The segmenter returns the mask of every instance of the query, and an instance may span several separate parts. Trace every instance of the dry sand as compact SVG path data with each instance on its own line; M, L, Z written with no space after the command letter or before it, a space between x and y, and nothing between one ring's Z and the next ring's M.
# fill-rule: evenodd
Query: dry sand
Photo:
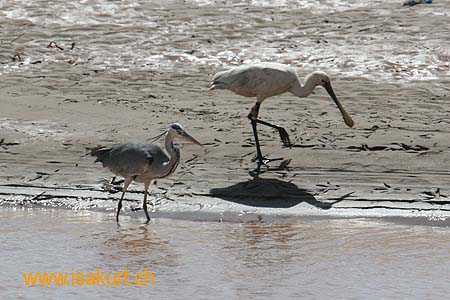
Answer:
M169 67L162 66L167 57L160 58L162 67L140 68L129 66L98 67L98 62L109 58L94 56L90 61L87 46L94 38L82 35L84 28L69 32L59 29L52 33L28 23L6 19L3 23L2 43L4 72L0 75L0 197L4 203L35 203L59 205L75 208L114 208L118 193L110 194L104 188L111 175L84 153L86 147L130 141L142 141L160 133L172 122L180 122L205 145L204 150L188 144L183 146L180 166L172 177L158 181L156 190L159 200L155 209L162 215L178 212L210 213L239 218L244 214L281 215L383 215L391 213L412 216L425 214L443 216L450 214L450 190L448 186L450 166L449 92L448 59L443 51L434 79L419 81L410 80L414 73L407 66L388 64L359 72L362 76L350 76L348 65L340 75L338 64L330 71L335 92L356 123L354 128L346 128L337 109L322 89L304 100L287 94L267 100L261 108L260 118L286 127L295 146L291 149L282 147L277 133L260 127L263 151L271 157L292 158L289 169L265 172L257 182L248 174L256 165L250 161L254 154L251 126L245 118L254 101L225 91L207 91L213 73L222 69L219 65L176 62ZM215 27L192 27L184 33L185 41L174 35L148 46L151 53L170 48L200 49L221 48L224 42L233 38L242 43L271 28L295 26L306 34L314 28L318 31L306 37L320 49L322 40L331 45L348 44L358 50L358 40L369 51L372 45L361 41L389 34L390 40L373 42L373 48L391 45L421 48L421 43L432 43L440 48L441 36L449 36L448 15L437 16L433 19L417 10L392 5L381 9L369 10L362 8L322 15L312 15L306 20L294 19L295 11L250 7L252 28L227 34ZM245 7L222 6L222 10L210 7L200 9L179 3L159 12L168 22L186 22L207 16L217 18L216 24L232 22L233 18L225 9L245 11ZM306 68L299 62L273 56L267 59L303 67L300 74L303 78L314 63L310 61ZM22 54L23 63L7 61L25 45L32 47ZM281 19L276 25L269 25L270 20L257 17L270 15L269 10ZM45 48L50 40L56 40L65 49ZM15 41L22 29L29 25L31 32ZM142 199L142 193L129 193L128 199ZM392 75L390 79L377 77L381 70ZM250 45L245 59L258 49ZM104 32L127 30L110 26ZM142 191L142 185L132 185L132 191ZM68 39L78 43L70 50ZM215 36L215 41L204 42L208 36ZM433 8L445 8L445 0ZM403 32L401 36L390 35L396 30ZM362 70L359 62L355 62L355 69Z

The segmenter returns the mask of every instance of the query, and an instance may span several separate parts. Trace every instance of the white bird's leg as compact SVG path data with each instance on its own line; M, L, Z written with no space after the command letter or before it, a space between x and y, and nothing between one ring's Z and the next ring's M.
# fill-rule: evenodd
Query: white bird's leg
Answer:
M251 120L255 141L256 148L257 152L258 166L259 166L265 163L264 162L262 154L260 147L259 140L257 132L257 123L255 120Z
M133 178L131 177L127 177L124 182L123 188L123 192L121 197L119 201L116 216L116 222L119 222L119 216L122 206L122 201L129 185L133 180Z
M146 222L147 224L150 220L150 219L147 208L147 198L148 190L151 180L144 182L144 196L143 205L143 209L146 215L147 220Z
M291 144L289 136L287 132L283 127L272 124L266 121L260 120L258 119L258 115L261 102L257 102L251 110L249 115L247 116L250 120L263 125L268 126L277 130L284 145L284 146L291 147Z
M289 147L291 147L292 146L289 136L287 132L284 128L267 122L262 120L256 120L256 122L273 128L277 130L278 130L279 134L284 146Z
M260 103L261 102L256 102L256 103L252 108L248 116L248 117L251 121L252 126L254 135L256 149L257 151L258 167L258 171L260 166L264 164L264 162L262 154L260 147L258 135L257 130L257 119L259 111Z
M284 144L290 146L290 142L289 137L285 129L283 128L258 119L259 110L262 100L258 99L258 100L252 108L248 116L251 121L252 126L254 135L257 152L258 168L254 171L258 174L260 173L260 169L261 165L266 165L272 161L282 160L282 158L270 159L264 158L261 151L259 141L257 130L257 123L271 127L277 129Z

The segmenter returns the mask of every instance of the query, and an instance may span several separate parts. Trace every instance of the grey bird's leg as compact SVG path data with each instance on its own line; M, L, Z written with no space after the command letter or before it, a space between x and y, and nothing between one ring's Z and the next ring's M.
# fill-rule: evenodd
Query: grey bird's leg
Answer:
M127 177L124 182L123 188L123 192L121 197L119 201L116 216L116 222L119 222L119 216L122 206L122 201L129 185L130 185L133 180L133 178L131 177Z
M109 184L110 185L115 185L113 186L118 185L119 185L125 181L123 180L117 180L116 182L116 176L113 176L110 181Z
M147 208L147 198L148 190L151 180L144 183L144 196L143 205L143 209L146 215L147 220L146 223L147 225L150 220L150 219Z

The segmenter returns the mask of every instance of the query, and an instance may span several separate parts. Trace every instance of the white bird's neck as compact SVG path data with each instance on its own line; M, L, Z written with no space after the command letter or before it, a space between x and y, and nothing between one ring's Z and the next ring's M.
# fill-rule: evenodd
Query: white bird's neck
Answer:
M315 78L311 74L307 76L304 86L299 79L290 90L291 93L299 97L306 97L310 95L314 90L316 86Z
M164 176L167 176L174 172L178 165L180 158L180 152L178 148L173 145L174 136L172 134L168 133L165 137L165 147L170 156L170 157L169 161L163 164L164 172L166 175Z

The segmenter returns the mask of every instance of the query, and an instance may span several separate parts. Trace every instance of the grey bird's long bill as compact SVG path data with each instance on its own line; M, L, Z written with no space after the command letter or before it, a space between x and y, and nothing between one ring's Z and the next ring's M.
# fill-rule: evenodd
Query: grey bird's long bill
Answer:
M352 119L345 110L337 98L330 83L329 83L325 85L325 89L326 89L330 96L336 104L342 115L344 119L345 124L350 127L352 127L354 126L354 122Z
M162 133L154 137L148 139L145 141L149 141L154 142L167 133L165 132Z
M203 145L188 133L186 132L184 132L183 136L186 140L191 142L195 144L203 147Z

